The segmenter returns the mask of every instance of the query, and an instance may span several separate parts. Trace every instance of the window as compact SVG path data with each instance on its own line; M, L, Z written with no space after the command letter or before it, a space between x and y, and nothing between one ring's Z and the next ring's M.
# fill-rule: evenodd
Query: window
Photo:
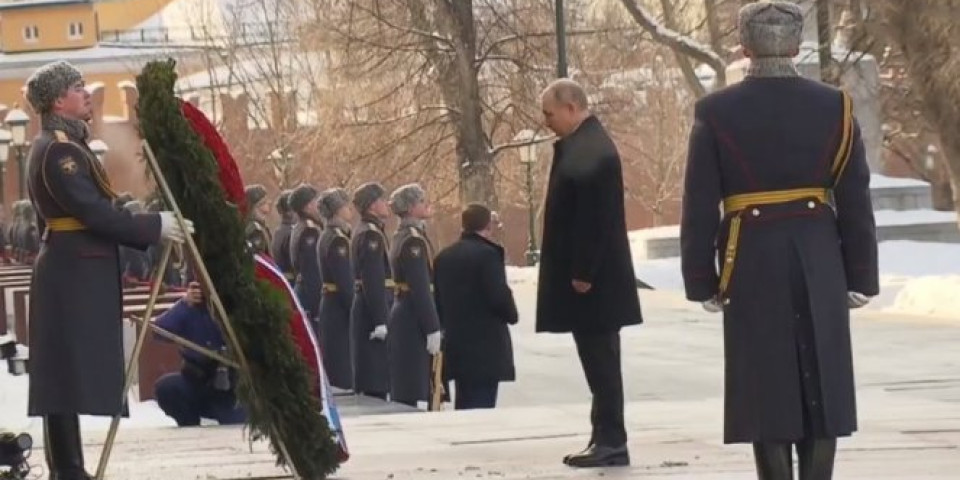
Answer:
M39 39L39 31L37 25L29 25L24 27L23 32L23 38L28 42L37 42Z
M72 22L69 24L68 35L69 40L75 40L82 39L84 34L83 29L83 23L79 22Z

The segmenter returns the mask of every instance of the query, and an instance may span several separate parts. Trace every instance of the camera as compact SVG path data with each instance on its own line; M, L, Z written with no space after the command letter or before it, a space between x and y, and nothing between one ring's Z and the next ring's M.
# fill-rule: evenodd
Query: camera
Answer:
M8 432L0 433L0 480L19 480L24 479L30 470L26 460L29 455L33 445L32 437L26 433L15 434Z

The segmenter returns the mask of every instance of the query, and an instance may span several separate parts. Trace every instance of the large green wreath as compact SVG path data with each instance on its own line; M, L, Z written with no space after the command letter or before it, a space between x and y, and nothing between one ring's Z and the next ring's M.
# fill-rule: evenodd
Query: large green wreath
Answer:
M229 203L219 179L217 162L181 113L180 101L173 93L177 77L174 60L149 62L137 78L139 123L142 137L147 140L156 156L162 172L185 217L193 220L196 230L194 238L250 366L252 383L242 375L236 392L248 411L251 439L269 438L279 466L286 463L279 449L278 440L285 446L298 473L307 479L325 478L339 467L338 448L318 398L311 389L310 372L293 342L289 322L291 312L285 298L269 284L255 278L252 255L246 250L243 221L236 208Z

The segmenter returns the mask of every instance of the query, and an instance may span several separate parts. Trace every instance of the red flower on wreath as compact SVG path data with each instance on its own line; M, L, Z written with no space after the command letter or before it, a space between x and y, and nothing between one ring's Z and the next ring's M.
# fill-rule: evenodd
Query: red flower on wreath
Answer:
M181 110L184 116L190 124L194 132L203 140L204 144L214 155L219 167L219 178L228 200L237 206L242 215L246 214L247 209L244 186L238 167L228 147L215 127L200 110L190 103L181 100Z

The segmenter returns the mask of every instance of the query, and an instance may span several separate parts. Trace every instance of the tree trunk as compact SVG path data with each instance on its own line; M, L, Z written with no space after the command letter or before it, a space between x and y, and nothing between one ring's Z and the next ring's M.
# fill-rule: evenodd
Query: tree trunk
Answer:
M960 11L960 0L944 0L936 2L904 2L900 0L883 0L882 7L892 40L900 47L906 59L908 75L923 100L924 115L939 133L947 170L951 181L955 211L960 213L960 138L955 131L960 123L960 89L956 80L960 75L960 64L953 59L951 46L960 43L960 34L954 26L955 19Z
M839 71L837 64L832 55L833 34L830 18L831 9L830 0L816 0L817 27L818 41L818 54L819 60L821 81L834 85L839 85Z
M443 2L443 7L446 11L456 54L450 67L452 75L445 76L442 81L445 100L450 104L456 105L458 110L456 126L456 148L460 186L461 203L480 202L493 209L499 208L496 190L496 179L493 164L493 157L489 149L482 117L483 113L480 93L479 74L476 63L477 53L477 40L472 1L459 1L455 2Z

